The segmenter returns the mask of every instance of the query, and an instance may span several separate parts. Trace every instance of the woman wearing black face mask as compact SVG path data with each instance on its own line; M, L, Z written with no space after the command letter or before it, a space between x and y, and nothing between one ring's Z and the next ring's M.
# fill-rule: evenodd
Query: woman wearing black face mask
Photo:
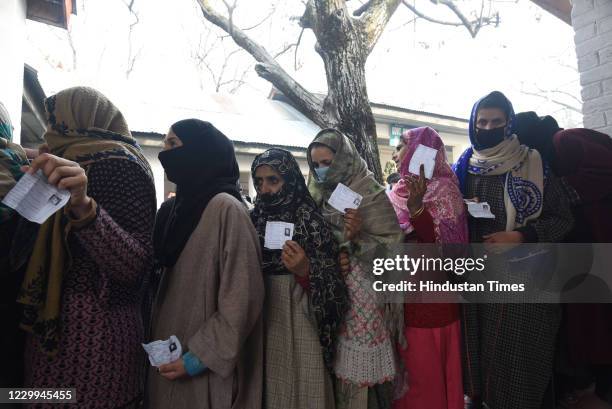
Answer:
M473 108L469 129L472 146L461 157L454 168L459 180L464 198L475 198L488 203L495 219L468 217L470 241L475 243L517 245L521 243L558 242L571 230L573 220L568 201L559 180L550 172L546 172L538 152L520 144L515 133L515 116L511 103L502 93L495 91L478 101ZM560 306L552 304L489 304L463 305L465 344L465 380L466 394L487 404L489 408L502 409L508 408L539 409L545 398L544 394L551 378L555 339L560 317ZM501 276L509 272L494 271Z
M261 407L263 360L261 313L264 293L261 271L261 257L257 234L242 203L237 184L239 171L231 141L211 124L195 119L179 121L172 126L164 141L165 147L159 158L170 180L177 185L176 196L163 204L158 214L154 237L155 259L161 270L161 282L154 307L151 340L164 340L175 334L182 345L183 357L150 371L148 382L149 408L173 408L180 409L230 407L257 408Z

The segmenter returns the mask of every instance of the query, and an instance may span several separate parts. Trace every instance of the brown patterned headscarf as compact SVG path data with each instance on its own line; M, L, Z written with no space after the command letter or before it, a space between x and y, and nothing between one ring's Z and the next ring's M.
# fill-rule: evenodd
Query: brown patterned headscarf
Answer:
M64 90L46 100L45 105L47 113L48 129L44 136L52 154L77 162L87 171L92 163L109 159L119 159L128 160L138 163L153 181L152 172L138 145L132 136L123 115L105 96L95 89L84 87L77 87ZM33 249L19 296L18 302L24 305L24 317L21 324L22 328L34 334L39 340L43 350L50 355L57 353L60 319L60 307L63 275L70 265L70 256L66 239L70 228L63 216L61 209L41 225Z
M331 206L327 202L333 192L340 182L364 197L358 209L363 219L361 239L372 244L378 243L385 244L400 243L403 239L403 234L398 223L396 213L386 195L385 188L377 182L372 173L368 170L365 160L361 158L355 146L344 134L334 129L324 129L318 133L308 149L307 156L311 170L308 183L308 188L317 205L321 208L322 213L325 218L332 226L339 242L343 242L344 221L343 214ZM310 152L314 144L320 144L331 148L335 155L325 180L320 182L315 176Z

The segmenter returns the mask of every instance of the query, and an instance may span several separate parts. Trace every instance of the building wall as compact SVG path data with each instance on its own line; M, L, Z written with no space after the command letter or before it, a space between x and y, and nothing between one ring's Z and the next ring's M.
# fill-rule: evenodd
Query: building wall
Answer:
M165 174L160 162L159 163L158 155L161 149L159 145L151 146L141 145L145 156L150 166L154 176L157 204L158 208L167 197L168 191L167 187L170 183L166 183Z
M8 108L14 128L13 134L15 142L20 142L20 130L23 88L24 62L26 9L26 0L0 0L0 46L2 62L0 66L0 100Z
M376 123L381 164L384 170L385 164L390 161L395 147L390 145L391 125L401 125L411 128L419 126L430 126L438 130L445 144L449 149L449 161L454 162L469 144L467 136L467 125L456 121L450 123L446 123L422 122L423 118L406 118L398 113L397 117L378 118ZM150 135L144 136L139 133L136 137L143 148L145 155L151 166L154 173L158 206L167 198L169 193L174 191L174 185L165 179L164 171L157 157L161 147L161 135ZM244 192L253 199L256 195L251 176L251 166L255 156L269 148L264 145L239 142L234 142L235 150L240 172L240 183ZM309 170L306 155L306 148L284 148L290 150L296 159L305 178L308 176Z
M575 32L575 40L582 90L584 126L612 135L612 0L573 0L572 22Z
M469 140L467 136L467 129L458 129L451 131L437 130L442 139L447 149L447 156L450 163L456 161L464 150L469 146ZM392 124L383 122L376 122L379 151L383 172L386 163L390 161L395 147L394 141L390 139ZM415 125L404 124L409 128L415 127ZM397 122L393 125L402 125L402 122ZM432 125L434 129L437 127ZM424 126L420 124L418 126Z

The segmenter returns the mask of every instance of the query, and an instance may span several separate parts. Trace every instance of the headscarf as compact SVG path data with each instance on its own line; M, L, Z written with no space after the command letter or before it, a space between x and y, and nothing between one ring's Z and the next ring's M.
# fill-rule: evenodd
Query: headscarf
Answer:
M610 136L594 130L580 128L561 130L553 136L554 153L555 156L553 170L562 177L576 190L582 203L590 203L607 198L609 201L612 197L612 140Z
M612 179L612 138L608 135L589 129L567 129L556 133L553 138L555 157L553 170L560 176L578 193L579 200L575 215L577 220L582 221L576 224L574 237L581 239L582 234L586 233L587 241L608 242L612 241Z
M553 137L557 132L561 130L556 120L551 116L539 117L534 111L516 113L516 132L520 143L538 151L543 159L544 163L552 166L554 158Z
M394 209L386 195L385 188L377 182L372 173L368 170L365 160L361 158L354 144L343 134L337 130L329 128L323 130L318 133L308 148L307 157L310 169L308 188L315 202L321 210L323 217L331 225L336 239L343 249L348 250L353 264L367 249L360 245L345 242L344 235L344 215L329 204L328 200L339 183L343 184L363 197L359 210L363 220L359 238L360 243L370 245L391 245L401 243L404 236L399 226ZM405 346L403 304L393 303L385 305L385 324L391 333L391 338ZM313 144L321 144L331 149L335 154L324 181L320 181L316 178L311 155Z
M467 219L463 198L459 190L457 179L446 159L444 144L437 132L428 126L405 131L401 138L405 146L405 155L401 162L399 171L402 178L399 182L395 184L388 196L396 211L401 228L408 234L414 230L410 222L410 213L407 206L407 200L410 194L407 183L403 178L409 176L409 165L413 155L419 145L427 146L436 150L435 165L432 177L427 183L427 190L423 199L423 204L433 218L435 234L437 243L468 243Z
M549 165L556 175L564 178L576 191L583 202L592 202L608 197L612 192L612 140L610 136L592 129L578 128L562 130L552 116L539 117L535 112L531 111L517 114L517 133L521 143L539 151L545 163Z
M505 175L504 201L506 212L506 231L511 231L518 227L526 225L529 220L536 219L541 213L543 204L544 171L541 157L538 152L520 144L515 132L516 120L511 102L500 91L495 91L475 103L470 119L469 128L469 135L472 146L463 153L453 168L459 180L461 191L465 192L467 174L486 176ZM492 148L477 150L476 127L477 115L482 101L489 100L493 97L504 104L508 119L505 139L500 143Z
M402 242L403 235L399 227L393 207L386 196L385 188L377 182L372 173L368 169L365 161L360 156L353 143L343 134L339 131L334 129L325 129L319 132L308 148L307 157L311 172L309 176L308 188L315 202L319 207L324 217L332 227L339 243L344 243L344 215L327 203L331 195L340 182L364 197L358 209L363 219L360 239L367 243L393 244ZM319 181L314 175L314 168L312 163L311 152L313 144L322 144L332 149L336 154L324 181Z
M127 124L121 112L103 95L95 89L83 87L77 87L64 90L45 100L48 128L44 136L52 154L77 162L88 171L90 165L96 162L109 159L118 159L127 160L137 163L150 178L150 183L153 184L152 172L135 140L131 135ZM38 337L43 351L53 356L57 351L59 332L61 291L63 273L69 269L71 263L67 241L70 225L66 223L61 209L41 225L34 245L18 300L24 307L24 317L20 326Z
M0 102L0 137L1 137L10 142L12 141L13 129L12 122L10 118L10 114L2 102Z
M281 262L281 251L263 248L266 224L269 221L280 221L293 223L295 227L293 239L303 248L310 263L310 303L317 321L319 338L322 347L325 364L331 371L334 358L336 335L348 307L348 292L337 265L338 247L333 237L332 231L320 212L309 193L297 162L291 153L285 150L274 148L266 151L256 157L251 168L251 174L254 179L257 168L267 164L282 176L284 183L280 191L272 195L271 202L263 201L260 195L257 196L251 217L262 243L263 256L263 272L270 275L283 274L291 274Z
M25 151L19 145L12 143L13 126L8 112L0 101L0 201L4 198L13 187L23 174L20 168L28 163ZM0 224L4 223L14 215L14 211L0 202Z
M226 192L242 202L238 184L240 174L232 142L220 131L211 124L197 119L187 119L175 123L171 128L181 141L183 146L160 153L160 159L167 173L176 173L184 176L177 184L176 195L161 206L157 216L154 232L154 245L156 264L165 267L174 266L191 235L196 228L210 200L219 193Z

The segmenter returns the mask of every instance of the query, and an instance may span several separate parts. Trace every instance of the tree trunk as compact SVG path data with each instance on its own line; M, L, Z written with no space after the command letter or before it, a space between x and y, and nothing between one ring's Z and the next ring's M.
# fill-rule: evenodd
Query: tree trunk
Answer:
M367 92L365 66L368 54L368 45L351 18L347 15L340 16L339 13L334 13L322 24L316 25L313 29L318 40L316 49L323 60L326 72L328 92L323 104L324 110L333 121L330 126L337 128L351 139L378 181L382 183L382 171L379 154L375 122Z
M257 60L256 71L261 77L269 81L285 95L301 113L323 128L330 127L338 129L353 141L357 149L378 181L383 183L377 140L376 127L367 92L365 73L365 65L367 58L383 31L388 21L399 5L400 0L370 0L360 11L360 18L355 18L350 15L346 6L346 0L310 0L300 21L301 27L312 29L317 39L316 49L323 60L327 76L328 94L323 101L306 90L289 75L283 69L265 49L254 41L244 32L233 25L231 14L234 8L227 8L230 13L229 18L221 15L212 8L208 0L197 0L205 18L228 33L238 45L246 50Z

